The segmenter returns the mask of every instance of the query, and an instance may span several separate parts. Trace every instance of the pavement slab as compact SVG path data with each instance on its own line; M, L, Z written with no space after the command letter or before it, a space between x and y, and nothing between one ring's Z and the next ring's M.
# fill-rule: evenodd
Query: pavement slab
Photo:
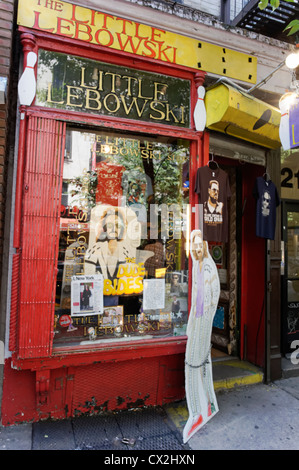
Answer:
M289 391L296 387L294 383L289 385L284 380L284 384L274 383L270 385L258 384L220 392L216 395L219 407L219 412L187 442L192 450L299 450L299 442L297 438L299 430L299 408L298 393L293 395ZM297 387L299 382L297 378Z

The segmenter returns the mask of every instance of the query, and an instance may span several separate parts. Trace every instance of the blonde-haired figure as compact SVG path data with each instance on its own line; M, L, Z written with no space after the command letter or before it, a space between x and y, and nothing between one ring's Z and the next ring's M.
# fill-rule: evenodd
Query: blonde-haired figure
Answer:
M209 420L218 410L218 406L214 390L212 373L211 354L211 336L213 320L217 308L220 292L220 284L217 269L208 249L207 242L203 241L202 232L199 230L194 230L191 234L190 250L193 263L192 270L192 287L191 306L187 329L187 344L185 358L185 381L186 397L189 417L184 429L183 436L184 443Z

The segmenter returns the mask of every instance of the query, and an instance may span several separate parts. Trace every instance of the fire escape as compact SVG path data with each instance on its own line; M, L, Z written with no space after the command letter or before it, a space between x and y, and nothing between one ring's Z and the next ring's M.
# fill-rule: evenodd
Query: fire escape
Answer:
M299 18L299 4L298 0L295 0L291 3L281 0L279 7L274 10L269 5L262 11L258 6L259 1L253 0L229 0L223 0L222 5L222 19L225 23L257 33L293 44L298 42L298 36L295 34L288 37L287 32L283 32L284 29L291 21ZM241 11L239 6L241 3Z

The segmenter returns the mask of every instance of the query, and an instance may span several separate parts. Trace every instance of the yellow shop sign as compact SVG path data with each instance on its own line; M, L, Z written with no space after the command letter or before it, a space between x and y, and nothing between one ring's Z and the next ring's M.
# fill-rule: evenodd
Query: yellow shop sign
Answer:
M256 83L256 75L257 61L256 57L184 36L115 16L62 1L36 0L19 0L18 15L18 25L71 39L79 40L88 43L167 63L204 71L221 75L251 83Z

